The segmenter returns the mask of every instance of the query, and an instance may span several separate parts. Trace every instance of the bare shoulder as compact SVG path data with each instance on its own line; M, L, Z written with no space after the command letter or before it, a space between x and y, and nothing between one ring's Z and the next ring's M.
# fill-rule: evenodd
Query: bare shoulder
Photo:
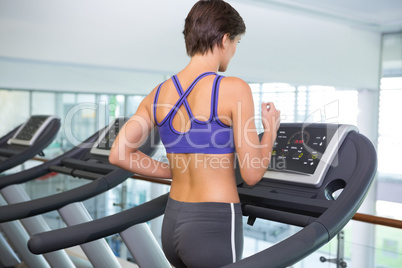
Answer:
M239 78L235 77L224 77L221 81L219 93L221 95L223 95L229 99L234 100L243 100L246 98L251 97L252 99L252 94L250 86L243 80Z
M153 117L151 116L153 112L153 109L152 109L156 92L158 86L157 86L142 100L137 110L136 114L142 114L147 113L153 120Z
M147 108L145 109L149 110L151 109L153 105L156 92L159 86L159 85L157 86L151 90L151 92L147 95L145 97L141 102L140 107L143 108Z
M228 86L233 88L242 89L250 89L250 87L245 81L240 78L236 77L223 77L221 81L221 85L226 87Z

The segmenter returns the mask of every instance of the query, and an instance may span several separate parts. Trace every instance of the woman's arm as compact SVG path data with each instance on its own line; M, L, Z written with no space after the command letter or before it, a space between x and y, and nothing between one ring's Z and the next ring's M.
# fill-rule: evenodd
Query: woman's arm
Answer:
M243 180L249 185L253 185L259 182L269 165L271 158L272 150L276 137L280 122L280 111L276 109L273 103L261 103L261 112L264 133L260 142L255 124L254 104L251 91L249 85L242 80L237 78L230 78L228 86L231 86L232 96L231 102L234 137L235 145L241 173Z
M140 151L138 149L148 137L154 127L154 125L151 114L153 99L152 94L154 91L146 97L141 103L137 111L123 126L119 132L113 144L109 157L109 162L121 168L137 174L161 178L170 178L172 177L170 168L168 163L164 163L153 159Z

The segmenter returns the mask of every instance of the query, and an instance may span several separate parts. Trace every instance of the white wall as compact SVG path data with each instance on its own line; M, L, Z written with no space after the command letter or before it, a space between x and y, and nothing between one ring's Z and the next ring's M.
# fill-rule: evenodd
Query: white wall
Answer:
M125 68L114 68L91 65L69 64L27 60L20 60L0 57L0 88L46 90L55 90L81 92L79 91L98 93L100 92L105 93L146 93L165 78L163 75L156 72L139 71Z
M241 69L248 70L247 77L269 81L291 82L297 84L314 84L329 85L341 87L365 88L378 89L378 77L380 61L380 48L381 38L380 34L357 29L342 23L337 23L314 17L309 17L300 13L289 13L283 10L264 9L260 6L253 7L242 5L242 13L248 27L248 31L238 55L241 64L232 67L237 73L241 74Z
M195 1L183 0L166 1L102 0L62 0L58 1L46 0L26 1L0 1L0 87L6 88L41 89L71 91L109 92L130 93L147 93L167 75L173 74L185 66L188 61L185 51L182 33L185 17ZM237 75L250 82L285 82L297 84L317 84L353 88L377 89L380 57L380 34L357 29L342 23L329 21L268 6L254 6L238 1L229 1L243 17L247 26L247 32L241 43L229 69L227 75Z
M382 66L383 68L384 76L402 76L402 32L398 33L384 35L383 40Z

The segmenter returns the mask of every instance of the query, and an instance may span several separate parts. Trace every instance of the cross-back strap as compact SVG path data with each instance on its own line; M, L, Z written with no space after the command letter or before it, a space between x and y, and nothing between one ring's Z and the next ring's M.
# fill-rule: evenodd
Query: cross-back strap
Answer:
M172 108L175 108L175 111L172 116L173 117L175 113L176 113L180 106L184 104L190 119L194 117L191 109L188 102L187 97L191 92L195 86L198 81L202 79L204 77L210 75L216 75L216 73L211 72L207 72L202 74L194 80L194 81L185 92L184 92L179 80L178 79L176 75L172 77L173 82L174 81L176 89L181 99L181 97L183 97L181 102L179 103L175 103L178 105ZM212 91L211 100L211 115L212 117L214 98L214 94ZM214 84L215 85L216 78L215 77ZM186 96L182 95L186 94Z
M162 125L170 116L172 119L177 112L180 106L184 104L188 113L189 117L192 118L193 116L187 100L187 97L191 92L195 86L202 78L207 76L210 75L216 75L216 73L212 72L207 72L198 76L187 89L188 90L184 91L183 90L176 75L172 77L174 84L179 95L179 98L173 106L172 108L164 119L159 123L157 122L156 117L156 110L157 102L162 84L160 84L155 94L154 103L154 118L157 125ZM211 101L211 112L214 105L214 97L213 97ZM212 96L215 96L213 91ZM215 86L215 81L214 84Z

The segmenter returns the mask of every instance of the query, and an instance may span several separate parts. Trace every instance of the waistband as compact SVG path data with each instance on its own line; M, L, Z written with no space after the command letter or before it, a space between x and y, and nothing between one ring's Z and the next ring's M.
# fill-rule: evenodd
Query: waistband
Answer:
M190 212L199 211L211 211L225 213L232 213L231 208L233 203L234 213L238 213L242 214L241 205L241 203L236 203L214 202L186 202L178 201L173 199L169 196L167 204L167 208L179 211L192 211Z

